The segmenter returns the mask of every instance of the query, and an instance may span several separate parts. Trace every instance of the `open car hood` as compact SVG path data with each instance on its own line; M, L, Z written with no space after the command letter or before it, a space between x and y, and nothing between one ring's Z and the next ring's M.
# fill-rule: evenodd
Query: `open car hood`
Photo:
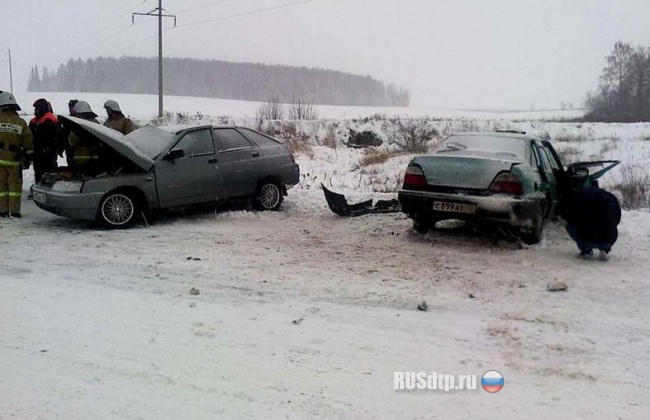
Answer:
M91 121L69 116L59 116L59 119L64 121L64 124L69 125L71 130L81 136L90 136L94 138L108 146L120 155L129 160L147 172L153 167L155 158L167 148L171 146L176 139L174 134L149 126L142 127L130 133L126 136L117 131Z

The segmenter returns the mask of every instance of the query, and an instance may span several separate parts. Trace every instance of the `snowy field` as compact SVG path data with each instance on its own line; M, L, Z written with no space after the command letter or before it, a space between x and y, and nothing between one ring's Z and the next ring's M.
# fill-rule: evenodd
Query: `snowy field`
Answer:
M647 397L650 393L650 278L650 214L647 209L625 211L610 262L575 260L575 247L558 221L548 225L542 243L528 247L495 235L450 225L423 236L413 233L410 221L398 213L343 219L331 213L318 186L322 181L353 198L382 197L399 180L410 155L396 155L382 165L359 166L363 151L319 145L319 124L303 127L314 135L310 150L297 156L303 172L302 182L291 190L280 212L208 211L162 217L150 226L112 232L45 213L25 199L22 219L0 219L0 419L281 419L430 419L555 417L565 419L647 419ZM475 118L478 129L503 124L548 134L558 148L576 159L616 158L647 172L650 160L650 125L585 124L526 122ZM498 370L505 379L505 388L493 395L482 390L394 391L394 372L419 371L480 377L488 370ZM619 168L603 178L604 186L621 181ZM546 287L562 281L569 287L565 292L549 292ZM440 129L465 124L466 119L441 121ZM31 171L25 171L25 190L33 180ZM380 132L379 123L367 122L369 130ZM426 300L429 311L416 310ZM353 122L338 122L347 130Z
M375 107L333 106L315 105L318 115L325 118L361 118L376 114L420 116L424 115L448 118L476 118L483 119L506 118L522 119L539 118L570 118L581 116L584 111L577 109L530 111L476 111L427 108L401 108L393 107L381 108ZM16 97L26 112L32 112L31 104L37 99L42 97L46 98L52 103L55 113L67 114L67 104L70 99L86 100L96 113L105 118L103 103L109 99L117 100L125 114L135 119L147 119L158 113L158 95L149 95L96 93L36 92L15 92ZM175 96L164 96L164 111L173 113L200 114L214 117L225 116L236 118L253 118L260 106L259 102Z

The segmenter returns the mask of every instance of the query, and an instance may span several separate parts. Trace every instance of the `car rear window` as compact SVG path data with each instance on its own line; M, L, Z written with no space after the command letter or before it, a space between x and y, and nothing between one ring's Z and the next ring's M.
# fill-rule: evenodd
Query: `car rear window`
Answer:
M268 136L264 134L248 128L240 128L241 131L250 139L254 142L260 147L269 146L276 146L281 143L281 142Z
M234 128L220 128L213 130L218 151L223 151L237 149L253 148L250 141Z
M502 136L469 136L455 135L449 137L435 149L435 154L444 154L448 153L461 154L465 152L490 152L498 155L503 154L513 154L523 160L526 159L526 142L523 138Z

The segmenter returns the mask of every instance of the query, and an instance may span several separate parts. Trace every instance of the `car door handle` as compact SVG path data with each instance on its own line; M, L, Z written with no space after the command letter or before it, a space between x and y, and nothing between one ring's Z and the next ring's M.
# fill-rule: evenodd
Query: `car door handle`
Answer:
M217 158L210 158L209 160L208 158L208 163L211 164L217 163Z
M259 157L260 155L260 153L256 151L254 152L252 152L252 157Z

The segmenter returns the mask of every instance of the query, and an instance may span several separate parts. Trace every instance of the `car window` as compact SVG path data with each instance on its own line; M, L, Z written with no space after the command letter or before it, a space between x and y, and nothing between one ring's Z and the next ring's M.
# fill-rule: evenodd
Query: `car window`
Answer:
M544 166L548 172L552 169L558 169L556 164L554 167L555 162L554 160L550 158L548 150L544 147L539 147L542 152L542 162L544 162Z
M200 130L192 131L184 135L180 141L176 144L175 148L183 149L187 157L211 154L215 152L210 130L206 129Z
M542 169L546 172L551 172L551 168L546 155L542 147L541 147L537 144L535 144L535 150L537 151L541 165Z
M558 164L551 154L551 152L545 147L542 148L542 149L548 162L550 166L553 170L558 170L560 169Z
M213 131L218 151L224 151L236 149L241 149L252 148L251 142L234 128L221 128L215 129Z
M537 148L533 147L531 147L531 165L533 169L533 170L538 171L540 166L540 157L539 159Z
M276 146L281 143L277 140L270 137L264 134L248 128L240 128L244 135L250 139L260 147L274 145Z

